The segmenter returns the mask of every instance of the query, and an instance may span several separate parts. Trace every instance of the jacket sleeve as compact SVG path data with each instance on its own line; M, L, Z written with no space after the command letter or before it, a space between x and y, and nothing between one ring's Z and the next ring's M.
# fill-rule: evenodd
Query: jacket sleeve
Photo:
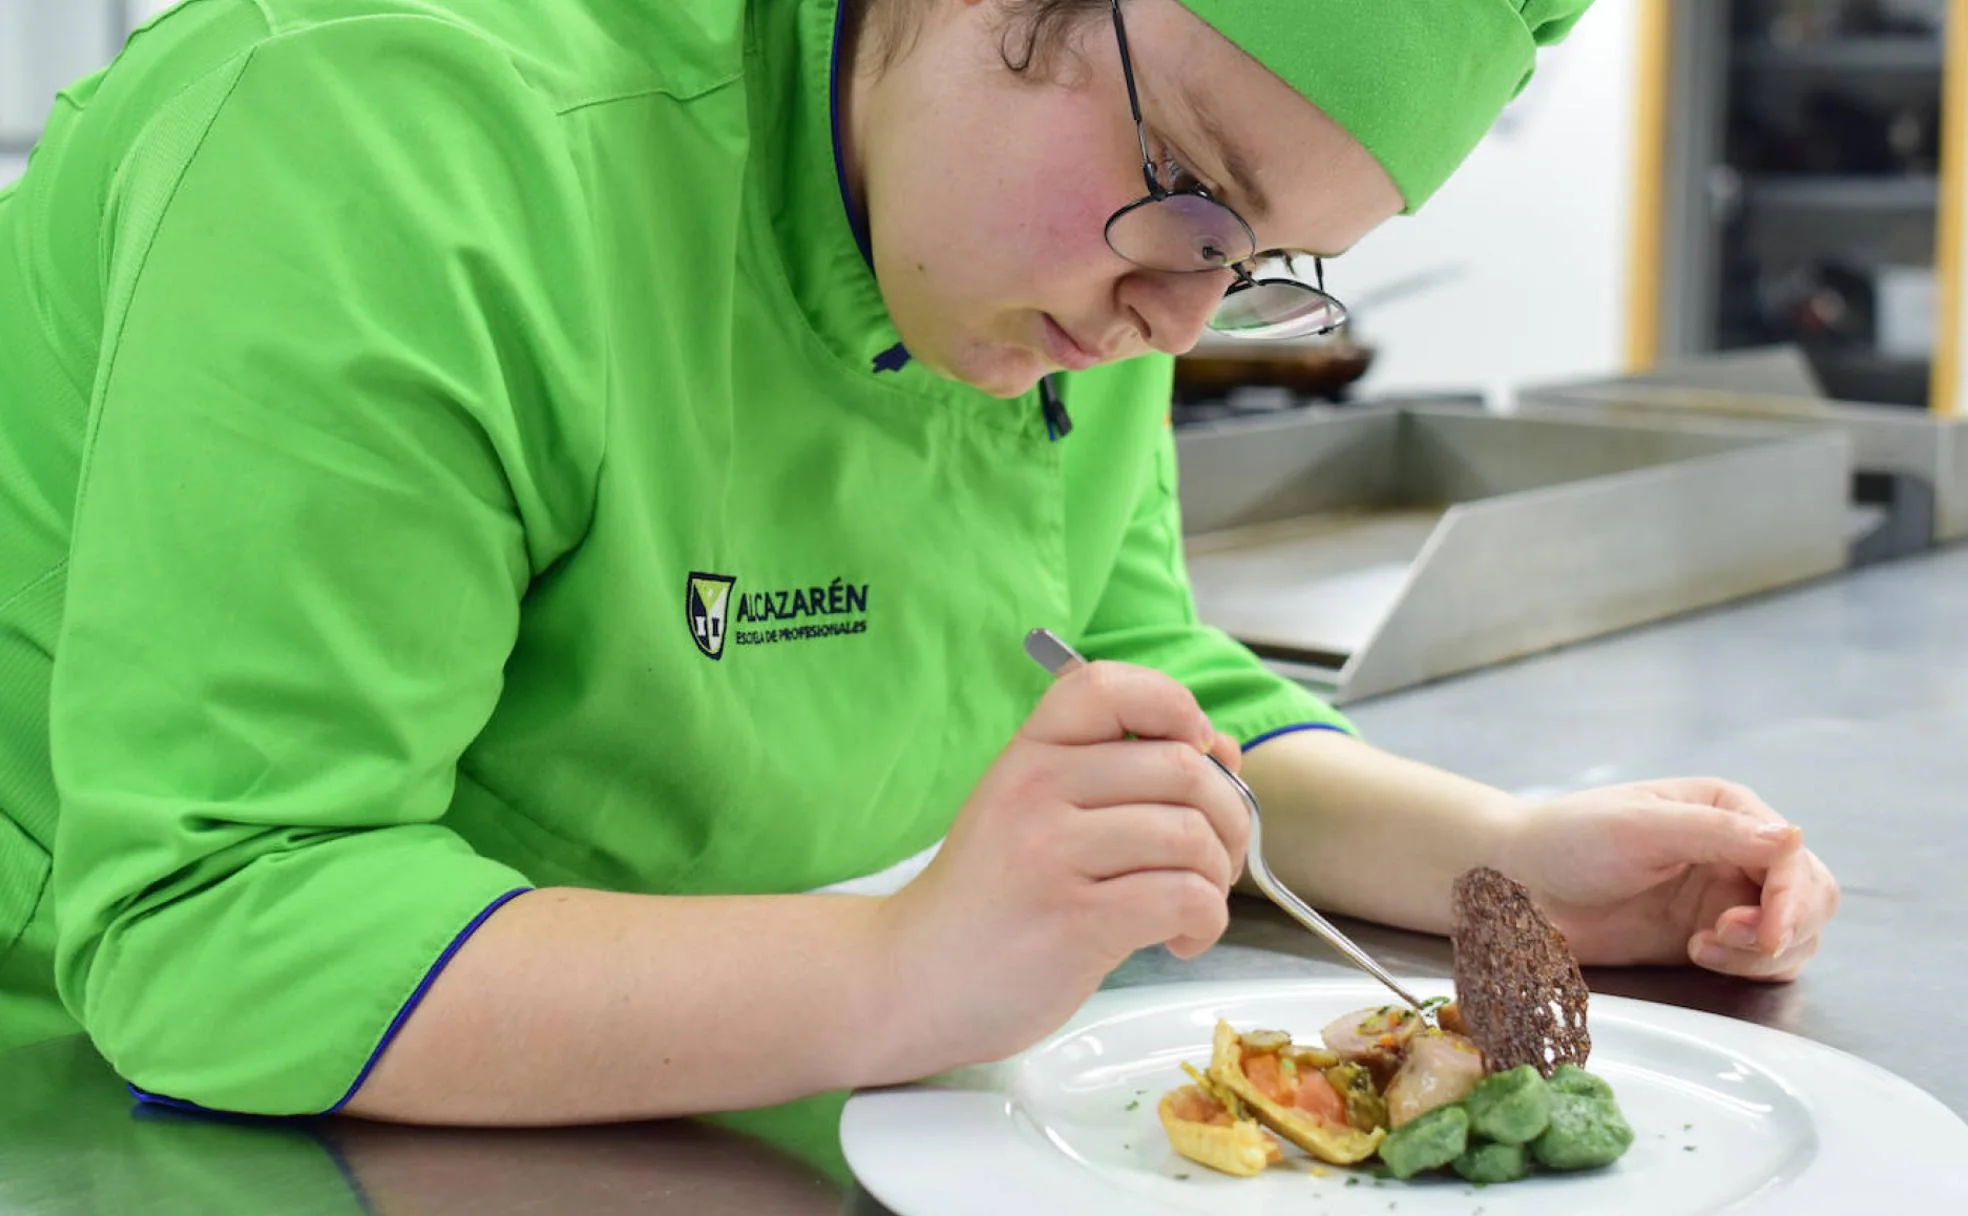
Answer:
M1175 442L1171 428L1163 424L1131 446L1118 435L1097 437L1122 452L1133 446L1144 453L1133 480L1133 510L1106 583L1082 639L1082 651L1090 656L1133 663L1164 671L1188 686L1217 727L1248 748L1278 735L1301 729L1328 729L1357 733L1347 718L1299 685L1269 670L1244 645L1199 619L1190 590L1183 553ZM1163 370L1154 380L1154 399L1165 404L1169 385L1168 363L1156 361ZM1142 405L1137 397L1133 416L1140 418ZM1082 440L1077 432L1067 442Z
M570 400L598 409L582 287L591 255L579 237L577 193L552 115L491 47L427 17L356 18L269 41L181 92L136 138L104 205L104 353L92 399L51 694L51 745L61 807L54 854L58 991L110 1062L141 1093L260 1115L323 1112L345 1101L444 961L526 877L477 854L443 824L460 756L495 707L528 582L577 537L591 495L599 425L552 413Z

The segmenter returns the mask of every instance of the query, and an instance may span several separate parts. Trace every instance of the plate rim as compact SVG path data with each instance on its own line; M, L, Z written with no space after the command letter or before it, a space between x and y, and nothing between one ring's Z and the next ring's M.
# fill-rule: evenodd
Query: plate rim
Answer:
M1371 978L1344 976L1283 976L1258 978L1180 980L1098 989L1061 1027L1024 1050L999 1060L947 1071L915 1082L853 1090L841 1111L840 1147L859 1186L900 1216L958 1216L1001 1207L924 1206L912 1179L899 1179L869 1155L887 1151L869 1145L864 1127L913 1095L941 1095L946 1102L973 1096L962 1117L980 1120L965 1148L986 1150L974 1159L967 1153L952 1164L985 1180L1005 1181L986 1165L1007 1157L1062 1188L1044 1192L1046 1202L1059 1204L1132 1205L1131 1210L1169 1212L1179 1210L1145 1196L1127 1194L1071 1160L1064 1151L1039 1152L1013 1127L1010 1086L1024 1064L1087 1029L1133 1012L1230 1000L1273 999L1299 994L1328 998L1354 992L1373 994L1382 990ZM1927 1187L1929 1178L1909 1175L1897 1145L1907 1129L1908 1102L1926 1111L1915 1127L1936 1137L1954 1136L1963 1148L1953 1167L1929 1168L1932 1186L1959 1185L1936 1194L1968 1197L1968 1122L1914 1081L1843 1049L1756 1022L1671 1004L1593 991L1589 1012L1705 1040L1718 1049L1737 1052L1801 1100L1812 1119L1819 1150L1800 1179L1830 1169L1851 1176L1855 1166L1872 1177ZM1896 1097L1892 1120L1865 1120L1852 1116L1847 1105L1812 1101L1814 1086L1802 1084L1792 1070L1815 1059L1841 1068L1840 1085L1857 1077ZM1448 977L1419 977L1406 981L1413 990L1454 991ZM1773 1210L1798 1211L1794 1184L1775 1193L1792 1199ZM1758 1209L1760 1192L1730 1206L1730 1212ZM946 1194L956 1180L942 1171L935 1189ZM1750 1039L1749 1048L1714 1040ZM1891 1197L1875 1188L1874 1199Z

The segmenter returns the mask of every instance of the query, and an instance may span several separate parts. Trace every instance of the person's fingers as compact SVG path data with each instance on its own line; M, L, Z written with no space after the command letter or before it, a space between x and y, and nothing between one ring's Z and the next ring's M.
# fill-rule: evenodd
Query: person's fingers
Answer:
M1761 908L1764 931L1759 938L1760 944L1770 952L1782 951L1791 943L1818 936L1836 912L1839 896L1838 885L1821 860L1808 850L1800 849L1782 858L1771 867L1763 882Z
M1207 756L1186 744L1159 740L1133 740L1080 747L1060 772L1061 792L1077 805L1091 809L1146 804L1195 807L1206 816L1235 865L1241 866L1249 836L1249 813L1237 788Z
M1708 970L1743 978L1776 982L1787 982L1796 978L1801 970L1818 951L1820 939L1814 936L1797 942L1788 949L1774 955L1757 950L1732 949L1717 938L1716 934L1705 930L1690 939L1688 950L1691 961Z
M1172 956L1183 961L1189 961L1201 955L1214 945L1217 939L1191 936L1185 936L1171 939L1162 943Z
M1055 752L1066 760L1058 768L1058 791L1076 805L1089 808L1147 802L1192 806L1224 791L1235 791L1205 753L1186 743L1160 739L1141 739L1093 744Z
M1095 661L1056 679L1024 725L1021 733L1037 742L1066 745L1085 745L1121 740L1130 737L1175 740L1206 752L1215 745L1216 733L1188 688L1165 674L1129 664Z
M1731 949L1746 950L1755 950L1759 948L1759 937L1764 918L1763 910L1756 906L1737 906L1724 911L1718 918L1713 931L1717 940ZM1774 949L1764 952L1774 953Z
M1642 864L1657 867L1691 864L1727 864L1758 871L1769 869L1800 847L1803 832L1793 824L1765 821L1709 806L1669 804L1651 809L1634 818L1623 838L1628 852Z
M1236 873L1231 857L1210 821L1201 812L1186 806L1138 805L1085 810L1073 825L1068 844L1076 869L1087 877L1104 880L1142 871L1185 870L1201 875L1227 897Z
M1180 959L1194 958L1216 942L1229 924L1229 907L1226 895L1190 870L1147 870L1128 874L1100 883L1095 907L1101 936L1115 955L1161 943Z
M1809 899L1812 875L1809 851L1799 849L1782 858L1765 873L1761 895L1762 925L1758 944L1765 952L1776 953L1787 949L1797 937L1796 928L1804 918L1804 905Z
M1673 802L1711 807L1766 822L1784 823L1788 821L1751 789L1738 783L1715 778L1695 777L1658 780L1644 783L1649 792Z
M1240 744L1230 735L1217 731L1214 735L1214 740L1211 750L1213 755L1234 773L1241 773L1242 750Z

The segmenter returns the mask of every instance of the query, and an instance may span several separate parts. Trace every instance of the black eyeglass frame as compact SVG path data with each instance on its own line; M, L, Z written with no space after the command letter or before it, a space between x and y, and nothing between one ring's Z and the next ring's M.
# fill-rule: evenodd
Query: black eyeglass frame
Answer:
M1257 340L1316 336L1332 332L1347 323L1346 305L1325 289L1322 257L1295 250L1258 251L1254 231L1237 211L1199 186L1170 189L1161 183L1149 145L1121 8L1122 0L1111 0L1110 7L1132 119L1136 128L1142 159L1142 172L1148 193L1116 210L1105 224L1104 236L1110 248L1121 258L1146 269L1169 273L1203 273L1227 268L1235 277L1223 296L1226 304L1236 295L1253 289L1270 287L1295 289L1309 297L1308 303L1320 305L1329 319L1315 328L1297 332L1288 321L1252 330L1219 329L1215 323L1224 306L1211 318L1210 329L1228 337ZM1184 196L1199 199L1224 213L1242 234L1246 245L1237 258L1232 250L1200 251L1206 259L1211 251L1217 255L1213 263L1187 268L1147 265L1114 244L1114 227L1132 213ZM1313 262L1313 279L1309 282L1298 276L1295 260L1310 256ZM1259 267L1283 262L1285 273L1263 274Z

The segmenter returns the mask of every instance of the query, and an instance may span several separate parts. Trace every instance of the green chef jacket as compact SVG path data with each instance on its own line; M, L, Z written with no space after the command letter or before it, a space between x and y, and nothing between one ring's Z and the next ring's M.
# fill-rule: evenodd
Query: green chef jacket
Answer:
M1156 666L1189 684L1221 728L1245 740L1343 721L1196 618L1181 565L1165 357L1064 377L1065 438L1036 394L1003 401L935 376L901 351L840 192L831 104L838 16L830 0L189 0L134 36L117 63L62 95L24 178L0 196L0 1044L81 1029L141 1093L259 1114L324 1111L343 1103L449 955L511 893L548 884L681 894L802 891L879 870L934 843L1047 680L1020 650L1026 630L1050 626L1092 655Z

